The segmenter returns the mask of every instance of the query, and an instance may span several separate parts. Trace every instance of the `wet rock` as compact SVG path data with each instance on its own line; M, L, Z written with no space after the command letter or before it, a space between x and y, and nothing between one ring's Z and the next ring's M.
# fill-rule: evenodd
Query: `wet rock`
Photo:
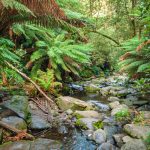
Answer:
M90 100L91 101L87 101L93 104L97 107L99 111L105 112L110 110L109 106L98 101Z
M115 119L116 118L112 116L110 117L105 117L103 121L104 125L117 125L118 124Z
M90 104L88 103L75 98L67 96L62 96L58 98L57 99L57 103L59 108L64 111L69 109L74 110L92 110L94 109L92 104Z
M75 113L74 114L78 116L80 116L84 118L97 118L102 119L101 113L100 115L97 111L91 111L93 110L89 111L75 111Z
M27 125L25 121L21 118L14 116L9 116L11 117L3 118L2 121L20 130L26 130L27 129Z
M100 88L97 86L93 84L88 84L90 85L86 85L84 88L86 92L92 93L99 92Z
M5 106L13 111L19 115L17 116L21 116L20 117L25 119L26 121L28 118L30 114L29 111L28 107L29 109L28 105L29 105L28 101L28 97L26 96L21 96L17 95L19 96L14 96L10 99L12 100L9 100L5 102L4 101L4 106Z
M128 106L124 104L120 105L119 105L111 111L111 116L113 116L119 112L123 110L129 109L128 108Z
M96 149L99 150L116 150L116 147L115 149L114 145L111 144L107 142L108 143L103 143Z
M110 97L109 96L108 101L112 102L119 101L121 100L117 97Z
M119 101L117 101L109 103L110 108L113 109L117 108L120 104Z
M80 120L79 118L79 122L84 125L87 129L94 130L93 123L100 121L98 120L100 119L90 118L81 118Z
M136 139L129 141L121 147L121 150L146 150L147 149L143 141L139 139Z
M88 140L92 140L93 138L93 130L85 130L84 133L86 136Z
M126 135L122 134L117 134L113 135L115 141L118 147L120 147L124 144L123 141L123 137Z
M131 136L137 138L141 138L145 139L147 136L147 135L150 131L150 126L142 125L128 124L127 123L124 127L124 130Z
M124 143L126 143L134 139L129 136L124 136L122 139Z
M106 134L104 130L100 129L96 130L93 134L93 139L97 144L101 144L105 142L106 140Z

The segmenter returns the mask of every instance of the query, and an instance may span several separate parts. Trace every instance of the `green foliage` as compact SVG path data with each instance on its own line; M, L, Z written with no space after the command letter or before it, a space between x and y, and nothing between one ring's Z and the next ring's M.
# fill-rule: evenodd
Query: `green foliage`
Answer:
M98 121L98 122L93 123L93 126L95 130L97 130L103 128L104 125L102 121Z
M115 114L115 117L117 121L122 121L131 119L130 118L130 113L128 109L124 109Z
M44 72L40 70L37 71L37 77L34 77L34 81L35 79L37 83L38 82L41 87L46 91L51 93L52 94L56 94L60 91L59 90L62 86L63 85L59 82L56 82L54 76L54 71L52 70L47 69L47 72Z
M79 120L81 119L77 119L75 123L75 126L79 127L86 130L87 128L87 127L84 123Z
M141 112L136 116L135 117L133 120L134 123L137 124L142 124L144 120L144 114Z
M145 141L147 145L148 149L149 150L150 150L150 133L148 133L148 135Z

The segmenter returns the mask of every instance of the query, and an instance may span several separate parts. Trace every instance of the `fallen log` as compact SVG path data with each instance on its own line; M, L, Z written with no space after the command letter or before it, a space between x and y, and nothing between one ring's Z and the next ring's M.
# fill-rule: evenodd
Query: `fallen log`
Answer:
M13 132L17 134L19 134L24 133L24 137L27 139L32 140L34 139L34 135L33 137L32 135L27 133L24 131L17 129L14 127L10 125L9 125L6 123L2 121L0 121L0 126Z

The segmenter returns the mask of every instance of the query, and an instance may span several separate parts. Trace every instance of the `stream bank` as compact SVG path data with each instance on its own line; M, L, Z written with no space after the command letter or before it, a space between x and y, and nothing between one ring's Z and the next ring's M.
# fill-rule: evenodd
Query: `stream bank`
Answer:
M42 112L33 101L29 101L29 98L25 96L14 96L9 100L3 102L0 109L2 121L6 122L22 130L27 130L33 134L36 138L34 141L20 141L5 143L0 146L0 150L25 150L44 150L48 149L65 150L105 150L115 150L119 149L124 150L146 150L147 148L145 142L147 135L150 131L150 125L149 121L150 117L150 104L149 97L145 97L134 88L132 84L127 82L128 78L124 75L115 75L105 79L106 78L94 79L88 81L72 83L68 85L70 93L66 96L62 96L56 99L57 104L61 111L56 109L51 111L52 116ZM7 133L1 131L1 136L5 137ZM1 138L1 142L5 142L3 138Z

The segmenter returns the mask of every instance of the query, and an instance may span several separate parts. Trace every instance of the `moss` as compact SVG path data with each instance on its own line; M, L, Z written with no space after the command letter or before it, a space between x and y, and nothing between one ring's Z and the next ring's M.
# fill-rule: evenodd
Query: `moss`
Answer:
M75 126L79 127L83 129L88 129L86 125L82 122L81 123L80 119L77 119L75 123Z
M102 129L104 125L102 121L100 121L93 123L93 125L94 129L98 130L96 129Z
M117 121L129 120L130 118L130 113L128 109L124 109L120 111L115 114L115 117Z

